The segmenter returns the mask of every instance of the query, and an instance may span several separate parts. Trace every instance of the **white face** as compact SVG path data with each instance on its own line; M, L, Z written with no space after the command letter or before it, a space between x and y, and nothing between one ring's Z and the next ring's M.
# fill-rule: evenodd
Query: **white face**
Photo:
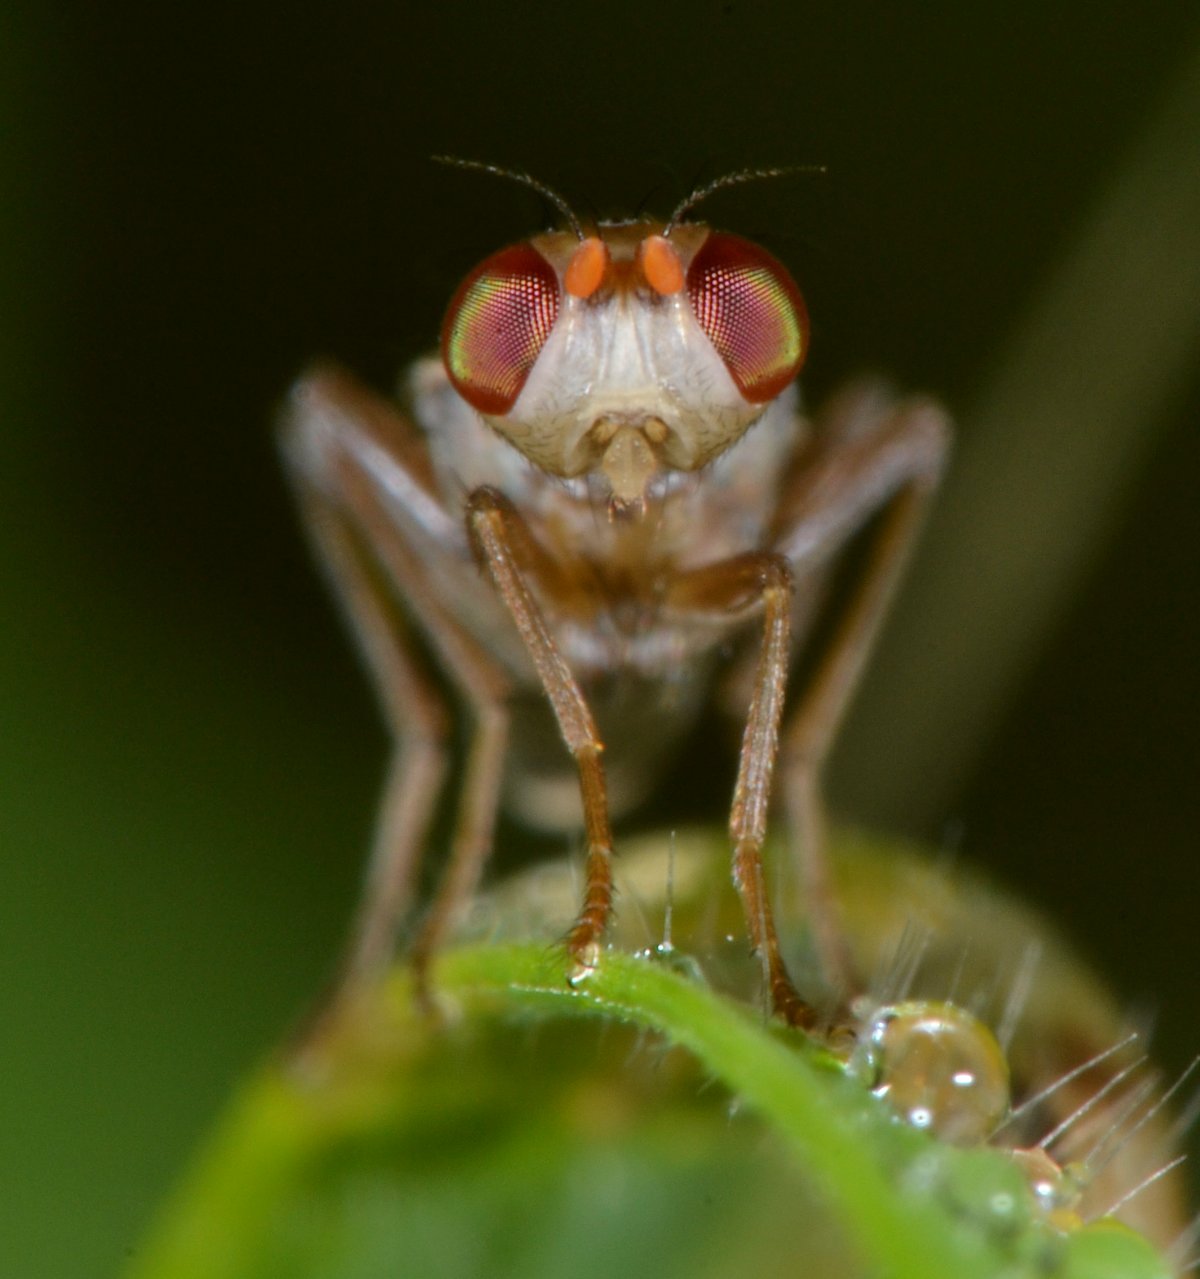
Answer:
M448 311L442 334L443 360L455 389L501 435L544 471L567 478L598 469L618 503L636 502L659 470L695 471L730 447L794 379L807 351L807 319L799 292L780 263L752 243L696 225L675 226L665 237L657 225L639 223L602 227L599 235L580 239L568 232L544 235L494 254L465 279Z

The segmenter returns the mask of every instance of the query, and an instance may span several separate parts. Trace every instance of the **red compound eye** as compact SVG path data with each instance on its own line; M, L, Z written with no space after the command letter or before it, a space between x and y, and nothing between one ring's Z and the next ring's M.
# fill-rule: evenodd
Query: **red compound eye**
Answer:
M711 233L697 252L687 272L687 287L695 317L724 362L745 399L759 404L777 396L799 372L806 356L808 344L808 316L800 292L783 265L759 246L731 234Z
M527 242L503 249L480 264L462 283L450 304L442 328L442 356L450 379L463 398L480 412L497 416L507 413L518 396L530 370L547 339L558 315L560 291L557 274L548 262Z

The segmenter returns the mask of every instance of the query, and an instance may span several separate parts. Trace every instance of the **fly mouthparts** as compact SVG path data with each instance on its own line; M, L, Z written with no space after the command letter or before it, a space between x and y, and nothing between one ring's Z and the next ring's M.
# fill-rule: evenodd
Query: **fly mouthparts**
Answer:
M658 417L639 417L634 419L617 415L601 417L590 430L591 443L600 453L599 468L610 488L610 507L618 512L639 503L644 507L647 487L661 465L657 450L667 440L668 428Z

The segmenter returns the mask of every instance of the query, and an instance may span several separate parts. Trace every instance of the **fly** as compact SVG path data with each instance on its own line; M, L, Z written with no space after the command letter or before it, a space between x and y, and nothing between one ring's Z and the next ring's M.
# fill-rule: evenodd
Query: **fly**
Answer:
M395 744L366 885L344 969L343 990L381 974L412 901L424 839L445 778L448 708L423 659L430 654L470 715L471 729L448 865L410 949L418 982L481 879L500 805L543 828L584 828L586 851L584 900L565 942L567 979L581 982L597 966L613 904L611 819L640 801L720 680L744 727L729 817L733 875L773 1011L790 1024L811 1027L816 1015L786 971L764 882L763 850L773 789L780 792L820 962L835 986L855 988L826 864L819 775L946 455L949 428L940 408L925 399L898 399L877 384L851 386L811 420L801 411L795 383L808 352L809 326L803 297L784 265L759 245L684 217L715 188L762 174L734 174L690 195L667 220L584 225L561 197L524 175L508 173L552 200L566 226L501 249L469 272L448 305L439 355L413 365L406 412L334 367L316 368L294 387L285 418L285 454L309 531L368 663ZM785 716L788 675L839 552L858 534L868 539L849 590Z

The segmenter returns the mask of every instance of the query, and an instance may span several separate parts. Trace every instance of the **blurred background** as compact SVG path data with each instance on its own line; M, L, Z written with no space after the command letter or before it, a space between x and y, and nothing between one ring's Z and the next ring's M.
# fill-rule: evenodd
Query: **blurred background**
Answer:
M5 439L0 481L0 1272L34 1278L114 1271L242 1073L274 1045L330 972L354 899L387 746L368 689L307 556L277 464L269 423L291 379L314 356L333 355L381 388L431 343L458 277L490 250L545 225L546 209L522 189L430 165L430 152L450 152L531 170L586 211L667 210L697 182L741 166L821 163L829 174L722 192L704 215L765 243L794 269L813 315L810 398L865 368L943 397L961 424L956 464L903 601L835 759L830 788L839 813L951 847L1047 908L1133 1003L1158 1013L1160 1055L1174 1071L1200 1047L1196 992L1200 726L1200 165L1200 29L1191 3L850 7L763 2L416 8L316 1L307 5L8 5L0 24L0 399ZM718 815L677 777L642 824ZM704 766L732 779L728 758L698 742Z

